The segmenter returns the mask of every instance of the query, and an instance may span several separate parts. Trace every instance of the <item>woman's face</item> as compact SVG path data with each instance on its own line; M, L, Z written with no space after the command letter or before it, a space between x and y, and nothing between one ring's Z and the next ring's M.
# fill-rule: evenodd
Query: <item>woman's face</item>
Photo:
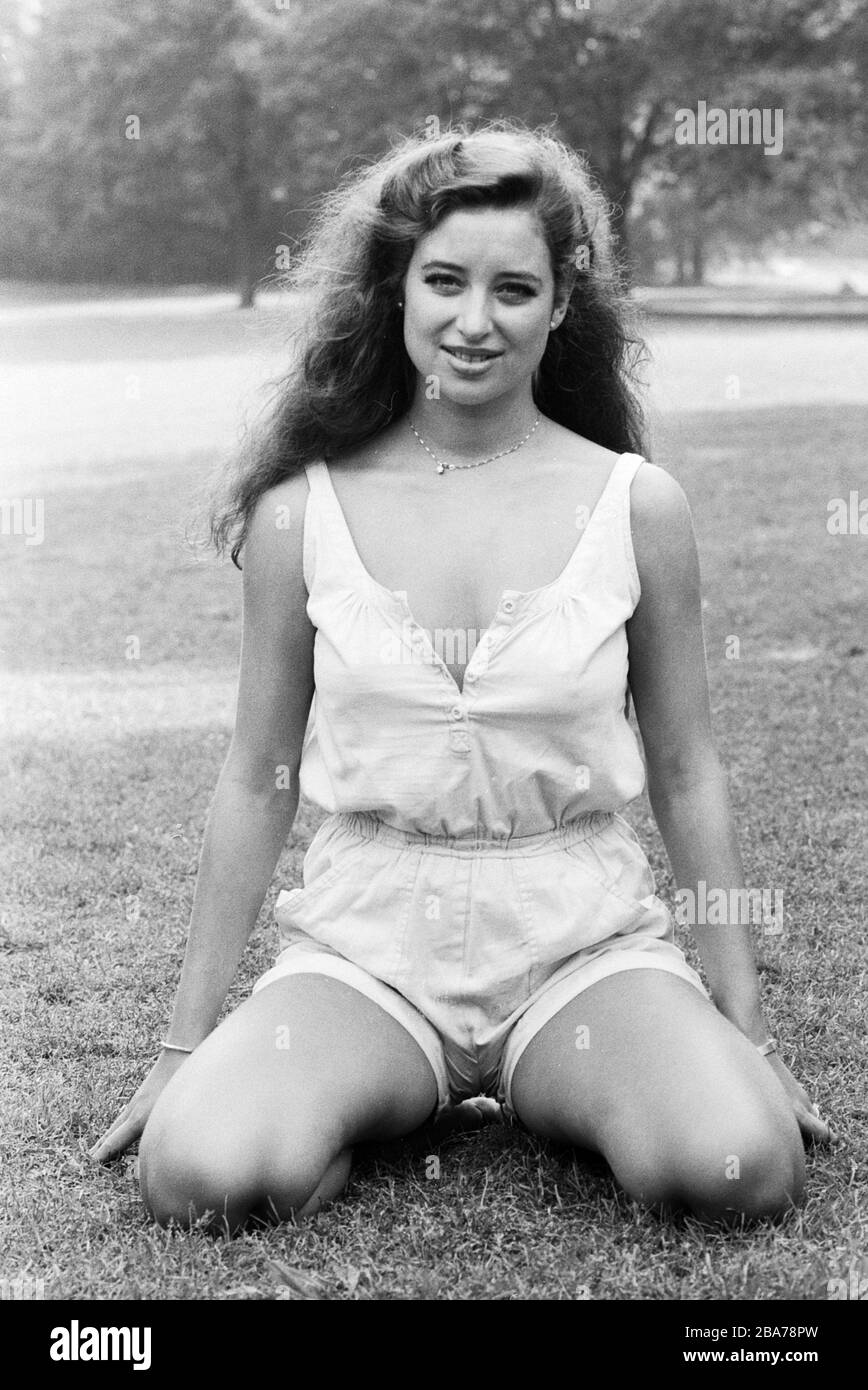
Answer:
M404 283L404 338L407 352L426 386L435 377L440 395L458 403L481 404L528 386L543 354L553 318L559 323L564 309L554 304L555 289L549 253L535 216L528 209L478 209L453 211L416 243Z

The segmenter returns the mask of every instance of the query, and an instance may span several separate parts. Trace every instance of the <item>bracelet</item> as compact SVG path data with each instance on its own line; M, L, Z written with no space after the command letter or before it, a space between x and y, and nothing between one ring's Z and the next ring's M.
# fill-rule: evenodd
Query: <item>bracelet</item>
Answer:
M194 1050L194 1049L177 1045L161 1039L160 1045L162 1049L179 1052L187 1054L191 1054Z
M767 1056L777 1051L777 1040L770 1036L765 1043L761 1045L756 1045L760 1055Z

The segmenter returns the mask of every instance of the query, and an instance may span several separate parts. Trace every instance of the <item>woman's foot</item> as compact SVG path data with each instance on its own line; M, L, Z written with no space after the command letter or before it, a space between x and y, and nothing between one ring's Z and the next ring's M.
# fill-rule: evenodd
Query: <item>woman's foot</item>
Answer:
M490 1097L479 1096L461 1102L445 1112L432 1124L430 1132L432 1137L438 1139L457 1131L474 1131L493 1123L503 1123L502 1107Z

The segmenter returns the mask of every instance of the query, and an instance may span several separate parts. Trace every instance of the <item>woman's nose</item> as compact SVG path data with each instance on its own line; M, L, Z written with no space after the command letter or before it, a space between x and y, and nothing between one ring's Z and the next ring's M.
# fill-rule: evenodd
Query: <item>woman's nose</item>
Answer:
M489 305L487 296L483 294L468 294L462 298L456 322L457 329L468 339L485 336L489 332L491 318Z

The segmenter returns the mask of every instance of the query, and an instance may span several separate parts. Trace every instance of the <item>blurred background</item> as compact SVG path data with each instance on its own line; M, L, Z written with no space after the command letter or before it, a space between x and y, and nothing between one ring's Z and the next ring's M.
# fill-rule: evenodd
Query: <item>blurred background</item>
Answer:
M113 0L0 0L0 443L5 490L46 488L54 470L116 467L125 458L163 467L197 450L210 459L230 452L285 364L292 304L279 288L320 194L361 161L377 158L399 134L435 131L452 120L506 116L545 125L586 153L612 204L620 251L657 351L650 384L654 406L693 409L726 405L861 399L866 363L851 330L868 321L868 249L865 97L868 25L866 0L561 0ZM726 144L678 143L682 112L697 112L704 108L762 113L778 142Z
M866 195L865 71L868 60L868 24L863 0L551 0L126 0L1 0L0 259L4 279L58 284L234 286L249 304L259 283L280 268L280 247L303 233L313 200L357 160L379 156L394 135L428 129L431 121L511 115L533 124L554 122L558 134L586 153L618 213L617 229L637 285L693 287L759 283L844 294L868 292L868 241L859 217ZM674 140L676 112L702 100L715 107L782 109L782 152L767 156L760 145L690 147Z

